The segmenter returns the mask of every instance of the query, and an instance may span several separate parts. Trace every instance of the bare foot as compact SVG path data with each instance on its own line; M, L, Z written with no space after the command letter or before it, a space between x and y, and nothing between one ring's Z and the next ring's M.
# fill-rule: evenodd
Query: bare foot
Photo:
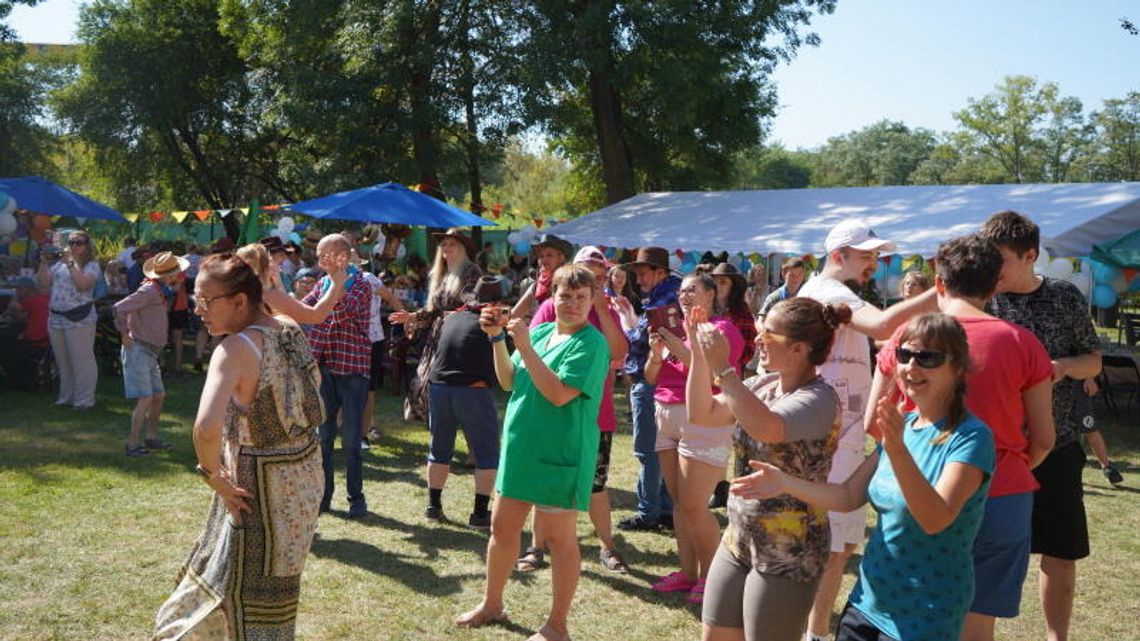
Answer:
M508 617L506 610L501 607L494 610L487 608L483 603L478 607L459 616L455 621L457 626L467 628L478 628L487 625L506 621Z
M559 632L552 627L549 623L545 623L540 630L526 640L528 641L572 641L568 633Z

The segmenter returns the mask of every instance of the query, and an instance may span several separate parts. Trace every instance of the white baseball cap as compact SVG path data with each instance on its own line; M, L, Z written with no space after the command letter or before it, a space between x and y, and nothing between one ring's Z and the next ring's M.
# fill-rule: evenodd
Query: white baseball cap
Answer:
M878 237L866 222L860 219L848 219L839 223L828 233L825 243L825 250L829 253L837 249L848 247L858 250L865 251L878 250L892 253L896 248L895 243Z

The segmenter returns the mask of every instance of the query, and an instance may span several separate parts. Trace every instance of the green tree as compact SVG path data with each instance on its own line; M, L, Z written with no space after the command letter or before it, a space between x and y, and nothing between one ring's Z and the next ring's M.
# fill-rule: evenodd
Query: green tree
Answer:
M863 129L829 139L828 143L821 148L816 158L818 170L814 176L813 184L817 186L851 186L904 185L912 183L911 176L919 164L926 160L936 145L934 132L921 128L911 129L901 122L882 120Z
M954 116L960 123L964 150L992 158L1003 167L1008 182L1060 181L1069 179L1068 173L1088 138L1079 100L1071 97L1062 97L1055 83L1039 84L1034 78L1026 76L1007 76L995 91L979 99L970 98L965 109L955 112Z
M26 56L26 48L16 40L16 33L5 23L15 4L34 6L38 0L0 1L0 176L11 176L31 174L52 174L50 158L55 146L55 135L42 123L47 115L44 109L44 97L51 79L45 68L31 63Z
M762 120L774 112L775 95L768 76L776 61L789 58L800 45L817 43L815 35L801 36L798 29L809 22L813 11L831 12L835 3L831 0L783 0L761 3L736 1L705 5L665 0L629 4L607 0L542 0L517 3L520 37L525 45L522 90L530 115L555 135L555 146L580 169L596 174L605 190L597 199L612 203L634 195L638 190L697 189L731 184L734 153L758 144L763 134Z
M1140 92L1130 92L1125 98L1109 99L1104 101L1102 109L1091 114L1090 119L1094 129L1092 158L1090 162L1090 179L1100 181L1140 181Z
M735 188L746 189L777 189L804 188L811 184L812 174L810 152L790 152L780 146L758 146L739 153L736 162L736 181Z
M80 72L77 81L57 93L58 113L86 143L90 144L100 165L107 168L120 196L119 207L149 207L166 195L178 203L201 202L214 209L239 206L260 195L275 194L275 198L292 198L295 189L279 177L277 151L285 141L275 130L260 128L245 65L232 42L218 31L219 17L215 0L98 0L82 10L78 34L86 44L80 55ZM236 222L226 217L227 233L237 235Z

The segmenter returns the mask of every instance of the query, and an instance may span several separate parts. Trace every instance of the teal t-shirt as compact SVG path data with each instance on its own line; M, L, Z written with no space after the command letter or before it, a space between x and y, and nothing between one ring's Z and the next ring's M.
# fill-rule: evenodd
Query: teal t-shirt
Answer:
M610 357L609 347L602 333L588 324L571 336L553 346L547 345L556 327L556 323L544 323L531 330L531 341L538 355L563 383L582 392L560 408L551 404L536 387L518 352L511 356L515 369L512 394L507 405L496 489L501 495L539 505L587 511L595 471L599 437L597 417Z
M947 463L956 462L975 466L985 472L985 480L966 502L954 523L938 534L927 535L910 513L886 452L879 447L880 458L867 490L870 503L878 514L878 523L867 543L858 581L850 597L851 604L884 633L896 639L912 641L957 639L974 594L973 545L984 514L985 500L995 462L995 448L992 434L987 426L970 414L942 444L930 443L940 432L937 425L913 428L917 414L906 415L904 442L925 478L935 485Z

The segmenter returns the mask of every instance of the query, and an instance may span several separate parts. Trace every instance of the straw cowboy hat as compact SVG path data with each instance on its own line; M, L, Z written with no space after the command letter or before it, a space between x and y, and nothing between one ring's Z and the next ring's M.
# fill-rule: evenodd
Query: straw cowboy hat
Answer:
M156 279L176 274L189 268L189 261L183 257L175 256L171 251L163 251L153 256L146 261L143 266L144 275L149 278Z

